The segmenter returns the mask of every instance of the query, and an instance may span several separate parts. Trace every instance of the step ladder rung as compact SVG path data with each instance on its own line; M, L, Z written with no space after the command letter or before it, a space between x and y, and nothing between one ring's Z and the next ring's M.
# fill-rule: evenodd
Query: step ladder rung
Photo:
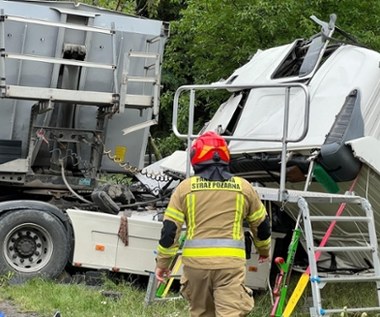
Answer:
M347 276L327 277L320 277L319 276L318 281L322 283L325 282L334 282L338 283L343 282L369 282L380 281L380 276L373 275L369 275L367 276Z
M372 251L374 247L370 246L340 246L338 247L326 246L324 247L314 247L315 252L316 251L333 252L342 252L367 251Z
M357 307L359 308L352 308L328 309L323 309L323 315L326 315L335 313L350 312L369 312L380 311L380 307L361 307L363 308Z
M153 97L152 96L144 95L138 95L126 94L125 97L125 105L128 109L128 105L133 107L129 107L131 108L144 108L151 107L153 104L153 100L152 102Z
M137 51L130 51L129 53L129 57L143 58L158 59L159 57L159 55L154 53L141 52Z
M369 217L361 216L311 216L309 217L311 221L320 222L343 221L341 222L369 222L370 220L370 218Z
M158 80L156 78L152 77L134 76L128 76L127 79L127 81L131 82L148 83L154 83Z

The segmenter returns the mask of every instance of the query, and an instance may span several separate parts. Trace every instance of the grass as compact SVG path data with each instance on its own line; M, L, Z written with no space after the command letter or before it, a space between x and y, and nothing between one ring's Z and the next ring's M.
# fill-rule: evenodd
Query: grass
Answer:
M181 317L188 316L187 309L187 302L181 299L161 302L155 302L147 306L144 303L146 284L137 284L132 281L116 281L105 277L101 286L88 286L83 283L75 284L67 284L57 283L51 280L35 279L21 285L10 285L8 276L0 278L0 299L6 299L11 301L23 311L35 312L44 317L51 317L58 309L64 317L77 317L81 316L92 317ZM353 284L339 284L327 285L322 291L323 305L327 308L376 306L376 289L373 285L361 283ZM272 305L269 290L255 295L255 307L249 317L258 317L269 316ZM292 316L309 316L308 309L311 298L311 291L307 288L296 310ZM344 316L361 317L362 313L342 314L334 316ZM289 296L298 276L294 274L292 283L289 287ZM367 316L380 316L375 314Z

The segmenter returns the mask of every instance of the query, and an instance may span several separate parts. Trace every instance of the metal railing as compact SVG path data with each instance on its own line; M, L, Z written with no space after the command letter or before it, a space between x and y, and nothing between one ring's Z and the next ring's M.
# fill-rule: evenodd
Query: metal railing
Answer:
M279 196L279 201L283 201L285 196L286 168L286 163L287 144L291 142L294 143L301 141L306 137L309 127L310 99L310 95L306 85L299 83L289 83L287 84L250 85L229 85L223 84L201 85L185 85L178 88L175 94L173 104L173 111L172 128L175 135L181 139L187 139L187 145L190 149L191 141L197 138L200 135L195 135L193 131L194 125L195 91L198 90L231 90L238 91L268 88L271 89L276 89L283 88L285 92L284 95L284 109L283 132L281 137L277 138L255 138L235 136L222 136L228 141L232 140L243 141L270 142L277 142L282 144L281 157L280 187ZM290 94L290 89L301 89L304 94L304 104L305 108L304 115L304 122L303 129L299 137L293 138L288 138L289 122ZM189 91L190 97L188 120L188 129L187 134L180 133L178 129L179 97L186 91ZM189 177L190 173L190 152L187 150L187 159L186 176Z

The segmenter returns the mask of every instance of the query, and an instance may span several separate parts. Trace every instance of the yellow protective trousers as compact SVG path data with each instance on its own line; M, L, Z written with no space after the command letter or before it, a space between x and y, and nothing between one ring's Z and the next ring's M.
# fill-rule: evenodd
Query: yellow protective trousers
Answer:
M244 286L245 278L245 266L229 269L196 269L184 266L181 281L181 293L184 298L190 302L190 313L191 317L243 317L248 315L254 307L254 300L252 294L252 290Z

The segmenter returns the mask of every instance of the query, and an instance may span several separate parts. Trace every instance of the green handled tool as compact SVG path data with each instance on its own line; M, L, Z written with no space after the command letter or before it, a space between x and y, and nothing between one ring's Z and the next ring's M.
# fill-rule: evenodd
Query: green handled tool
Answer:
M176 254L172 260L170 265L171 275L175 275L179 270L181 266L182 262L182 253L181 251L183 247L184 243L186 239L186 234L185 232L180 235L179 240L179 249ZM162 298L166 297L167 294L169 290L174 279L174 277L168 277L170 278L166 278L164 282L161 282L157 288L156 293L156 297Z

